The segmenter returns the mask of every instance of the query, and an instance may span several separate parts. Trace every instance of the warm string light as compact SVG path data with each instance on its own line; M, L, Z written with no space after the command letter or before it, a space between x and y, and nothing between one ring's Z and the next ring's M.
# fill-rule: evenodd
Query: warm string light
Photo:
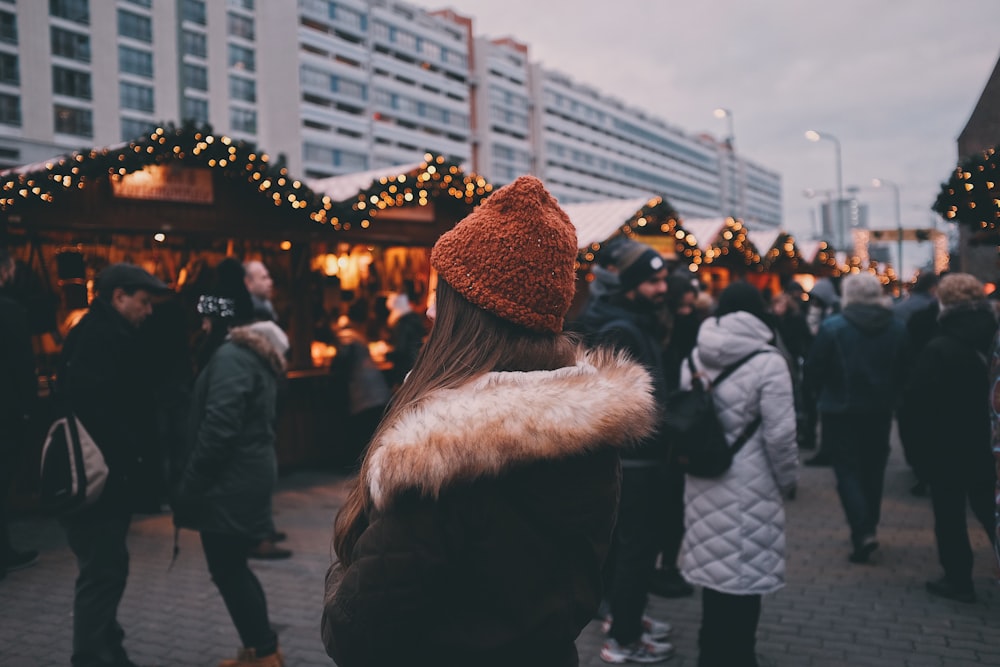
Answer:
M996 147L986 150L965 160L953 170L948 182L943 184L932 209L946 220L967 226L983 240L997 234L1000 215L1000 172L996 166L999 160Z
M214 134L210 127L165 125L119 148L97 148L60 157L30 172L10 172L0 177L0 210L51 202L70 191L84 188L89 182L102 178L116 181L147 166L175 162L209 168L221 172L225 178L244 182L276 207L302 212L314 222L345 230L355 226L367 229L378 211L397 206L416 205L425 206L434 198L446 195L467 206L474 206L491 193L494 187L477 174L464 174L458 166L439 155L426 154L417 174L402 174L393 179L382 179L350 202L333 202L330 197L315 194L299 180L293 178L282 164L271 164L270 157L249 143Z

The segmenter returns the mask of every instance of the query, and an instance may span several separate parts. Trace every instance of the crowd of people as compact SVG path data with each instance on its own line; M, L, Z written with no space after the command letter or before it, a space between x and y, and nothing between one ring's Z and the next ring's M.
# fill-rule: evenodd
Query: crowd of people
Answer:
M965 507L969 507L996 546L1000 441L998 309L980 281L968 274L920 275L909 296L894 303L877 277L864 273L820 279L808 294L792 280L774 294L737 279L713 298L685 267L675 272L654 248L626 237L605 244L594 265L586 304L571 317L576 285L576 230L540 181L526 176L499 190L437 242L430 255L438 280L431 329L402 293L389 299L393 371L379 370L369 352L365 301L345 313L331 339L337 351L330 373L341 390L343 432L356 474L331 536L336 557L326 577L321 632L328 653L342 667L434 660L481 665L577 665L576 636L596 617L606 635L599 657L607 663L659 663L674 657L671 622L647 614L648 596L683 597L701 593L698 666L754 667L762 600L785 582L785 503L797 497L800 450L816 449L806 465L831 466L845 517L845 556L857 567L877 563L883 486L894 419L914 478L913 494L929 494L942 576L926 581L929 594L963 602L976 601ZM130 667L116 612L128 579L127 533L134 513L159 511L168 497L176 527L198 531L205 560L243 646L224 667L280 667L284 663L263 588L247 562L251 557L288 558L270 511L277 473L275 442L289 343L271 299L273 283L263 263L228 258L215 267L213 284L196 302L202 330L189 372L177 374L173 393L142 380L144 346L155 304L169 287L136 265L116 263L100 272L88 314L70 331L61 354L56 395L99 443L111 475L98 502L60 520L79 569L74 598L72 664L76 667ZM673 396L706 387L733 460L720 475L698 475L673 455L665 414ZM11 444L29 412L36 382L22 355L5 354L0 423ZM28 336L16 303L0 295L4 350L23 350ZM36 561L38 553L13 549L0 503L0 576ZM158 451L152 429L175 434L179 445ZM0 288L10 279L13 261L1 253ZM169 420L152 408L172 406Z

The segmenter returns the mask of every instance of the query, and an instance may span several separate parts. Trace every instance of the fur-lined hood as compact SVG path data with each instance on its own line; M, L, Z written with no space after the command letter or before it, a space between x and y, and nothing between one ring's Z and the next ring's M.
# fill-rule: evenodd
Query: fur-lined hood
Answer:
M576 365L551 371L489 373L462 387L437 391L424 398L413 410L403 413L372 442L365 481L376 508L384 508L404 490L419 489L425 496L437 497L448 484L497 475L520 464L568 457L604 446L624 447L649 435L655 427L656 411L649 372L623 355L605 351L580 351Z
M288 349L288 340L286 335L275 323L268 321L261 321L252 324L231 329L228 338L235 344L248 349L260 357L278 377L282 377L286 369L286 361L284 356Z

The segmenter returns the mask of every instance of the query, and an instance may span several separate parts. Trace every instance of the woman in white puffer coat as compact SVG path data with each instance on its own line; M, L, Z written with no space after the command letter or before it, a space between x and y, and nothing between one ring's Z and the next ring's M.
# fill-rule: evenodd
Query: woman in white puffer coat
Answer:
M760 425L734 458L731 468L719 478L709 479L687 476L685 492L685 534L681 559L682 574L692 584L703 587L702 623L699 635L699 667L756 667L755 639L763 595L783 588L785 569L785 536L783 498L794 497L798 464L792 382L787 361L774 345L774 333L765 322L767 317L763 298L755 287L743 282L730 285L720 296L718 310L700 328L693 358L696 371L711 381L722 370L754 352L760 350L713 390L716 411L730 443L734 442L759 415ZM685 362L681 380L682 389L691 387L691 370Z

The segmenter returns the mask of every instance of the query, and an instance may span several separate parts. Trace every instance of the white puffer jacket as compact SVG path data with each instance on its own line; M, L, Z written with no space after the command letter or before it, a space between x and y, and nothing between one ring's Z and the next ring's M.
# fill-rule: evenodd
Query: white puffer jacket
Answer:
M695 367L710 379L735 362L757 349L772 350L754 356L713 390L717 413L730 443L734 442L752 420L761 415L761 425L737 454L730 469L717 479L686 477L685 502L685 533L681 559L682 574L690 583L730 594L768 594L784 586L785 544L783 493L796 485L798 464L792 382L785 358L768 343L774 334L760 319L746 312L734 312L718 318L710 318L701 325L694 355ZM691 372L684 363L681 387L691 387Z

